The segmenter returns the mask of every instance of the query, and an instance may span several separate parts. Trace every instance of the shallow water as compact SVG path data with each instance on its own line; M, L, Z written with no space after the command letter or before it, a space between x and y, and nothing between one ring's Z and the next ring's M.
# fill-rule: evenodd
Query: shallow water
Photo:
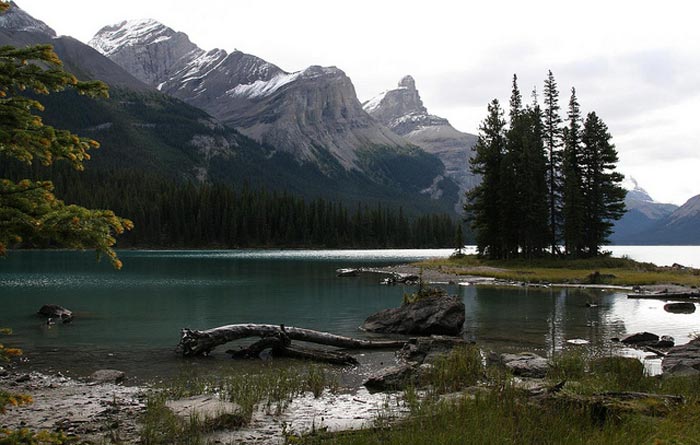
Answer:
M380 266L451 254L451 249L432 250L310 251L127 251L119 253L125 264L123 271L113 271L106 262L96 263L92 253L19 251L0 261L0 326L13 327L15 335L6 342L24 348L30 367L84 375L103 367L119 368L138 378L147 379L169 376L185 370L250 365L234 364L220 351L211 359L184 361L173 353L181 327L204 329L232 323L253 322L291 325L329 331L343 335L368 336L356 329L371 312L399 305L403 294L414 290L401 286L379 286L379 276L369 274L354 278L335 278L335 269L343 267ZM700 311L691 315L670 314L663 311L663 302L650 300L628 300L624 294L601 290L500 288L451 285L448 290L463 297L467 311L465 329L467 337L495 350L529 350L549 354L570 346L565 341L577 338L589 340L594 349L614 348L608 339L643 330L675 336L677 343L687 342L689 334L700 327ZM71 324L48 326L34 314L45 303L56 303L72 309L76 320ZM391 359L390 354L377 356L380 363ZM587 307L585 303L596 303L598 307Z

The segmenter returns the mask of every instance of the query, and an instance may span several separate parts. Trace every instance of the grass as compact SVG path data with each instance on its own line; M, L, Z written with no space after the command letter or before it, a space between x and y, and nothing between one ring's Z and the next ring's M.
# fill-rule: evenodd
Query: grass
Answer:
M478 373L480 385L488 389L469 396L442 401L438 398L418 398L412 388L408 392L412 411L408 418L398 423L388 424L381 419L371 429L336 433L319 433L305 436L294 443L351 445L460 444L625 444L700 444L700 377L662 379L644 375L643 368L637 360L617 357L587 357L578 351L554 357L553 366L547 381L552 384L562 378L570 379L562 391L586 401L585 396L606 391L641 391L653 393L683 395L685 403L678 405L652 406L647 399L639 403L650 405L631 411L627 409L605 412L603 417L597 404L572 403L566 399L551 398L536 403L529 393L519 388L503 370L485 368ZM452 378L462 373L456 369L464 369L468 375L474 376L472 365L473 356L467 354L459 358L453 355L450 360L461 360L462 364L447 367L456 371ZM460 387L471 386L474 381L469 377Z
M459 275L476 275L506 280L536 283L587 283L621 285L675 284L696 287L700 286L700 269L676 269L668 267L660 267L650 263L638 262L625 257L621 258L606 256L581 259L550 258L498 260L481 259L474 255L467 255L460 258L432 259L416 263L416 266L427 269L434 269Z
M295 398L309 391L317 398L326 390L336 391L338 387L337 379L329 376L323 368L313 365L308 367L287 367L283 368L263 367L261 372L254 374L244 374L236 372L226 375L185 374L149 395L144 415L142 419L141 441L144 445L175 444L193 445L206 444L206 434L220 430L232 430L249 423L256 409L264 409L267 414L280 414ZM213 418L203 418L194 414L186 419L175 415L166 405L167 400L174 400L204 394L211 394L224 401L236 403L241 409L234 413L221 413Z

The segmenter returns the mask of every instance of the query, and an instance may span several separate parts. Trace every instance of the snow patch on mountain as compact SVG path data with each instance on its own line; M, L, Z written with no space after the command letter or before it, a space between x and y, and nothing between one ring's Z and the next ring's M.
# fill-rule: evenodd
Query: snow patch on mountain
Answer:
M109 56L125 46L130 46L139 45L145 37L152 43L159 43L169 40L175 32L154 19L146 18L142 19L126 20L117 24L105 26L87 43L105 56Z

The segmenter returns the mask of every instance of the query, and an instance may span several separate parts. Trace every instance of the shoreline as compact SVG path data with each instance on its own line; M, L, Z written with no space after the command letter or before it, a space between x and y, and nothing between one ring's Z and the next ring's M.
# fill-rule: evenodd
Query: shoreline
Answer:
M659 294L659 297L663 297L663 292L672 293L698 291L689 286L668 283L668 284L624 285L575 283L532 283L521 281L500 279L481 275L452 273L433 268L420 267L409 263L396 265L380 267L360 268L359 272L379 275L418 276L422 273L423 279L427 284L434 285L452 284L466 286L470 285L483 286L521 287L538 288L569 288L614 290L635 292L641 295L650 295ZM498 272L507 270L505 269L486 266L475 267L470 270L479 269Z

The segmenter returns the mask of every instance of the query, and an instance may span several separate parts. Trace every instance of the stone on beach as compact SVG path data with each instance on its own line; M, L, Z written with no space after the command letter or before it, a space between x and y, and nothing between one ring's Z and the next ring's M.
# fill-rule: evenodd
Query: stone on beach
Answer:
M402 307L386 309L376 313L367 318L361 327L365 331L385 333L411 334L418 335L460 335L465 319L465 306L461 299L455 296L428 297L413 303L403 304Z

